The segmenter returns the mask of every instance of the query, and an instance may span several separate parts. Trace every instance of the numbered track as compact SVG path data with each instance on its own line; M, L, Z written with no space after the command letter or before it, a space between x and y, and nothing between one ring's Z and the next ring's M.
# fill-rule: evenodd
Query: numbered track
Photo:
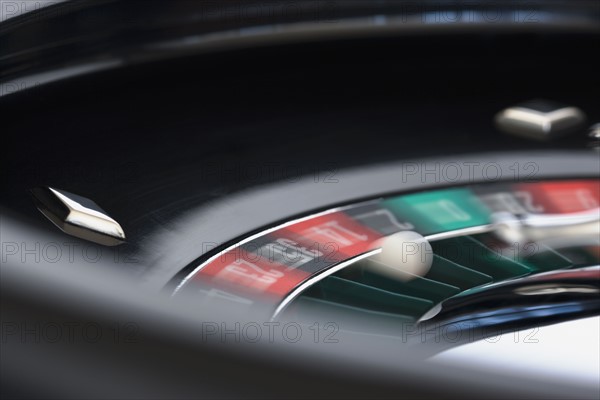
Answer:
M289 222L242 239L236 244L224 250L218 251L197 266L176 285L174 296L200 294L199 303L204 305L206 297L232 301L249 308L257 300L273 304L273 313L277 316L299 295L309 292L300 302L319 300L334 306L352 305L362 307L365 312L394 310L400 316L415 322L436 304L461 292L481 285L558 269L585 267L600 264L598 240L575 240L570 244L557 249L542 242L505 243L494 235L493 216L497 213L509 213L515 215L535 214L538 218L561 215L568 216L587 211L597 214L600 200L600 182L594 178L526 183L490 183L392 196L332 209ZM372 271L361 262L381 251L381 239L405 231L415 231L433 243L433 265L421 276L413 275L403 283ZM426 251L416 242L408 242L402 250L407 257ZM399 269L408 264L407 259L398 259Z

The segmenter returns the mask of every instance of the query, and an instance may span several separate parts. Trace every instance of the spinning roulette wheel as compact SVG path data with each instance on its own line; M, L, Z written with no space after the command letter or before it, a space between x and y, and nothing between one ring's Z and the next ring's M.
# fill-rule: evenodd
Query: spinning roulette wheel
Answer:
M599 393L600 185L598 74L593 55L598 50L600 29L597 1L557 2L325 2L81 1L73 0L9 19L0 24L3 122L2 194L2 397L140 398L239 397L442 397L597 398Z

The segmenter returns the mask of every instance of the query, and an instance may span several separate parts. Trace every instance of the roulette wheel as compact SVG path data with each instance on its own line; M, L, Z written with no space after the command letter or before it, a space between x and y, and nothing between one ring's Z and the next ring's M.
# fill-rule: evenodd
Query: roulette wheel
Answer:
M2 132L2 397L45 398L336 397L597 398L599 394L600 278L600 109L596 89L600 83L594 56L600 41L600 9L596 1L482 2L325 1L267 2L225 1L85 1L72 0L8 19L0 23Z

